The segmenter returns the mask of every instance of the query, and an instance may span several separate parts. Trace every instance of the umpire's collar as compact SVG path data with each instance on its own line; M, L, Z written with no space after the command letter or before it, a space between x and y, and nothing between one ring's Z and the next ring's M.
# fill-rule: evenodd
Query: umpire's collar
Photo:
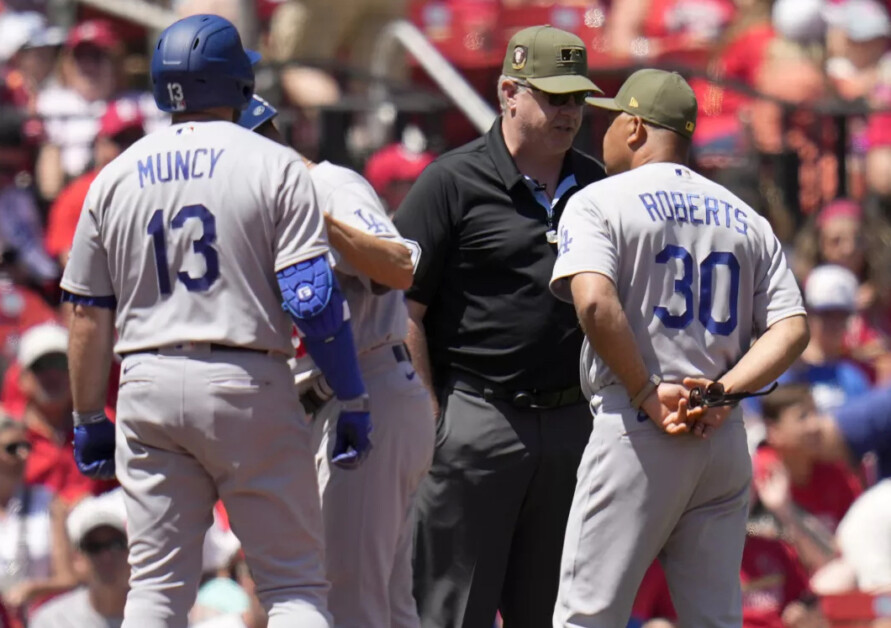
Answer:
M502 118L500 115L495 121L486 136L487 147L497 171L505 186L509 190L524 180L524 176L518 169L514 160L508 150L504 139L502 127ZM584 154L572 147L565 155L559 179L561 181L570 175L575 175L578 187L583 187L603 177L602 172L592 172L591 167L585 167L584 160Z

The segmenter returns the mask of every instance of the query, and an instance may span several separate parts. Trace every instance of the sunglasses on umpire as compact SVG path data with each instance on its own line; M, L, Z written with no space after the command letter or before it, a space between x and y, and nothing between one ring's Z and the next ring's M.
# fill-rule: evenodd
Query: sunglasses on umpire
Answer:
M31 443L24 441L18 441L4 444L2 448L8 455L17 457L29 454L32 449Z
M514 81L519 85L533 91L543 94L547 98L548 104L554 107L562 107L571 104L574 106L584 106L586 99L592 94L588 91L574 92L557 94L543 91L524 81Z

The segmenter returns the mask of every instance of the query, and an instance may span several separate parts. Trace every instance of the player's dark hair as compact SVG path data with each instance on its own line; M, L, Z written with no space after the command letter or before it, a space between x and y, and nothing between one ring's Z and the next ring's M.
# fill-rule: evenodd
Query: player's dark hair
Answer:
M765 422L770 423L774 423L779 420L781 414L788 408L795 405L812 402L812 398L809 385L804 383L783 384L774 391L763 398L761 403L762 409L762 416Z

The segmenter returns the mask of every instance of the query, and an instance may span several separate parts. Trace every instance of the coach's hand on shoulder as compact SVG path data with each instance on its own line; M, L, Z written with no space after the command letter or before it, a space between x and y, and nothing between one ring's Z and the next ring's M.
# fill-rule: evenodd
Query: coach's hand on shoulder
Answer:
M104 412L86 413L82 414L74 412L74 455L76 464L81 473L88 477L96 479L112 479L115 475L115 425L106 417Z
M341 402L341 408L336 428L335 444L332 453L332 463L341 468L349 470L356 469L364 460L372 448L370 437L372 429L369 400L368 395L362 395L357 398Z

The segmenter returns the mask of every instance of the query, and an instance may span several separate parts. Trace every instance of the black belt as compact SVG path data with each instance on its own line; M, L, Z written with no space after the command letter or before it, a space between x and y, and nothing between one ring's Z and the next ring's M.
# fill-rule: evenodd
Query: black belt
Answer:
M498 400L507 402L518 408L525 409L553 409L582 402L583 397L580 387L576 386L556 391L516 390L509 390L499 385L475 376L464 373L453 373L451 380L453 389L477 395L488 401Z
M402 343L392 346L392 350L397 363L402 362L411 362L410 356L406 346Z
M315 414L326 402L332 398L333 394L330 393L322 394L322 388L330 392L330 385L326 382L324 387L313 386L308 389L301 395L300 399L305 411L308 415ZM410 356L406 346L402 343L390 347L397 363L407 362L411 362Z
M215 352L223 351L228 352L250 352L267 354L268 351L247 347L221 344L217 343L198 343L209 347L210 351ZM185 345L172 345L165 347L159 347L140 349L119 354L123 358L131 355L142 354L157 354L166 349L173 349L171 350L183 349L183 354L188 354L188 350Z

